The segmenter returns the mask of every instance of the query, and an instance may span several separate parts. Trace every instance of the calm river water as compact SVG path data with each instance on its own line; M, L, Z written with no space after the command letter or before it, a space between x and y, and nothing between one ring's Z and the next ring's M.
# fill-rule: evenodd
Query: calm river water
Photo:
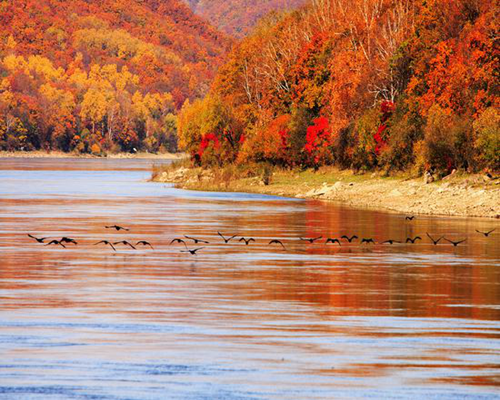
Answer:
M317 201L302 201L248 194L188 192L148 181L152 160L0 159L0 398L41 399L317 399L344 398L500 398L500 222L495 220L430 217L419 216L411 222L402 215L350 209ZM324 244L324 238L346 234L373 238L380 241L418 235L424 239L414 244ZM210 241L195 256L181 251L185 246L170 241L185 234ZM27 233L54 238L70 235L79 245L45 246L27 237ZM106 245L93 245L100 240L150 241L155 250L144 247L134 250L118 243L116 252ZM456 247L446 242L433 245L424 233L465 241ZM226 245L216 233L256 238L247 246L233 239ZM299 241L298 237L324 236L313 245ZM287 249L266 244L273 238L281 238ZM131 230L118 232L103 227L116 223ZM474 231L496 229L488 238Z

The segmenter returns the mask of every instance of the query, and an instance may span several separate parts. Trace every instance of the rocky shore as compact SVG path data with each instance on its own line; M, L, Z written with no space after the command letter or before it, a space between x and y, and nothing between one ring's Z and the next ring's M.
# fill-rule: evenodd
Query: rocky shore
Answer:
M158 171L153 174L153 181L174 183L178 187L194 190L251 192L289 197L317 199L333 201L359 208L371 208L408 214L417 214L500 218L500 178L483 175L467 175L456 173L435 182L430 182L424 178L381 177L374 174L355 174L351 171L306 171L302 172L276 171L267 179L258 176L243 178L235 176L230 171L206 170L199 168L176 167Z

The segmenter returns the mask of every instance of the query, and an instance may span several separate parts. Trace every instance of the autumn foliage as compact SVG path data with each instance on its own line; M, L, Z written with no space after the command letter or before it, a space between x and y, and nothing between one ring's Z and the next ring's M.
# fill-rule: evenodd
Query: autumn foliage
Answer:
M245 138L244 143L234 142L230 152L219 153L221 162L241 162L264 161L276 164L317 167L328 163L357 169L382 168L387 170L414 167L421 171L431 168L446 171L455 168L477 170L485 167L499 169L498 80L498 3L494 0L313 0L302 9L283 15L273 15L262 21L250 36L242 40L232 51L218 73L206 98L184 108L180 116L179 138L186 148L197 146L203 133L182 115L193 115L192 107L196 107L198 115L211 116L211 132L220 138L229 121L234 133ZM205 124L197 124L203 130Z
M133 149L157 150L176 150L176 112L186 100L204 96L222 57L230 46L230 41L191 12L189 8L179 0L101 0L17 0L0 3L0 137L0 149L56 149L98 153L107 150L133 151Z
M380 121L381 123L378 128L373 137L375 141L376 145L374 151L378 157L382 151L385 150L388 144L388 139L387 122L391 116L394 111L395 107L394 102L387 100L381 102L380 107L381 114Z
M333 138L329 126L328 119L324 117L320 117L313 120L313 124L307 128L305 149L307 156L310 165L315 166L327 164L331 164L333 161L332 157L333 153L332 149L333 143Z
M254 160L260 162L268 162L281 165L286 165L290 163L288 155L290 132L289 125L290 119L290 115L282 115L269 122L268 126L259 129L254 135L251 141L246 140L242 143L238 161L241 162L246 162Z

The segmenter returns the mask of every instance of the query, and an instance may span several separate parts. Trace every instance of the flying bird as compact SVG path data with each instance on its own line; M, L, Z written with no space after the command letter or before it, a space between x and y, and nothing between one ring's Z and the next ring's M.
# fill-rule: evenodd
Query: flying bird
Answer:
M185 235L184 236L184 237L190 240L193 240L195 244L200 243L209 244L209 242L204 240L198 239Z
M187 249L187 245L183 239L178 238L174 238L170 243L169 245L173 245L172 244L177 242L179 243L183 243Z
M445 237L443 236L442 236L437 239L435 239L432 237L426 232L426 235L430 238L434 245L437 245L439 242L441 240Z
M395 243L402 243L399 241L395 241L397 240L388 239L390 240L383 241L382 244L386 244L387 243L391 245Z
M131 248L135 250L136 248L136 247L132 245L132 244L125 240L122 241L114 242L113 245L122 244L130 246Z
M274 244L278 244L282 246L284 250L285 249L286 251L286 248L283 243L280 240L275 239L271 240L268 244L269 245Z
M351 243L353 239L357 239L359 238L355 235L354 235L350 237L349 237L345 235L344 235L340 238L345 239L350 243Z
M138 241L136 244L136 246L140 245L147 246L151 247L151 249L155 249L153 247L148 241L142 240L143 241Z
M238 235L234 235L228 238L226 238L219 232L217 232L219 236L223 239L226 244L232 239L236 237Z
M496 229L497 228L493 229L487 232L483 232L476 229L476 232L483 234L486 237L488 237L490 233L491 233L496 230Z
M325 244L332 243L338 243L338 245L341 245L341 241L340 243L339 239L333 238L327 238L326 242L325 243Z
M417 240L422 240L420 236L416 236L415 238L410 238L409 236L406 240L406 243L409 243L410 242L414 244L416 241Z
M446 238L443 239L445 240L452 244L456 247L457 245L466 241L468 239L464 239L459 241L453 241Z
M311 244L318 240L322 238L322 236L318 236L320 237L310 238L304 238L300 237L301 242L302 241L306 241L310 243Z
M116 229L116 231L124 230L126 231L130 231L128 230L130 229L126 228L120 226L114 225L110 225L112 226L105 226L105 228L112 229Z
M62 242L57 240L53 240L48 243L44 245L46 246L54 244L55 245L59 245L63 247L64 248L66 248L63 243L60 243Z
M76 245L77 245L77 241L74 239L66 237L62 237L60 240L61 243L72 243Z
M375 244L374 240L371 238L363 238L362 237L361 244L366 243L368 244L371 243Z
M38 238L28 233L27 236L28 236L33 239L35 240L39 243L44 243L44 240L48 239L48 237Z
M239 242L244 241L247 246L250 242L254 242L256 241L252 238L249 238L247 239L243 237L241 238L240 238Z
M95 245L97 245L103 243L103 244L108 245L115 251L116 251L116 249L113 245L113 244L106 240L101 240L103 241L100 241L94 244Z
M416 218L414 217L416 216L407 216L406 215L405 220L410 220L410 221Z
M205 247L201 247L199 248L193 249L181 250L181 252L185 253L189 253L193 255L197 255L196 252L204 248Z

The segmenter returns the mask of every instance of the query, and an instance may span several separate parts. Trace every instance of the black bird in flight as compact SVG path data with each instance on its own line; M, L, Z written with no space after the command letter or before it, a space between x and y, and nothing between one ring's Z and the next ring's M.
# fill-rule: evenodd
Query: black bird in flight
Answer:
M60 240L61 243L72 243L76 245L77 245L77 241L74 239L66 237L62 237Z
M97 245L103 243L103 244L108 245L115 251L116 251L116 249L113 245L113 244L106 240L101 240L103 241L100 241L94 244L95 245Z
M310 243L311 244L318 240L322 238L322 236L318 236L320 237L312 238L304 238L300 237L301 242L302 241L306 241Z
M132 244L125 240L122 241L114 242L113 245L122 244L130 246L131 248L135 250L137 248L132 245Z
M33 239L35 240L39 243L44 243L44 240L48 239L48 237L38 238L28 233L27 236L28 236Z
M417 240L422 240L420 236L416 236L416 237L412 239L413 238L408 237L406 240L406 243L409 243L410 242L414 244L416 241Z
M232 239L236 237L238 235L234 235L228 238L226 238L219 232L217 232L219 236L223 239L226 244Z
M457 245L466 241L468 239L464 239L459 241L452 241L446 238L443 239L445 240L452 244L456 247Z
M387 243L393 245L391 244L398 243L402 243L399 241L395 241L397 240L388 239L390 240L383 241L382 244L386 244Z
M430 238L434 245L437 245L439 242L441 240L445 237L443 236L442 236L437 239L435 239L432 237L426 232L426 235Z
M286 251L286 248L283 243L280 240L275 239L271 240L268 244L269 245L274 244L278 244L282 246L284 250L285 249Z
M350 243L351 243L353 239L357 239L359 238L355 235L354 235L349 238L348 236L344 235L340 238L345 239Z
M187 249L187 245L183 239L178 238L174 238L170 243L169 245L173 245L172 244L177 242L179 243L183 243Z
M252 238L249 238L247 239L243 237L241 238L240 238L239 242L244 241L247 246L250 242L254 242L256 241Z
M124 230L126 231L130 231L128 230L130 229L126 228L120 226L114 225L110 225L112 226L105 226L105 228L112 229L116 229L116 231Z
M414 217L416 216L407 216L406 215L405 220L410 220L410 221L416 218Z
M362 237L361 244L366 243L368 244L371 243L375 244L374 240L371 238L363 238Z
M197 255L196 252L204 248L205 247L201 247L199 248L193 249L181 250L181 252L185 253L189 253L193 255Z
M198 239L185 235L184 236L184 237L190 240L193 240L195 244L200 243L209 244L209 242L204 240Z
M136 246L141 245L148 246L152 248L150 249L154 249L153 247L148 241L142 240L143 241L138 241L136 244Z
M497 229L495 228L487 232L483 232L476 229L476 232L483 234L486 237L488 237L490 233L491 233Z
M333 238L327 238L326 242L325 243L325 244L332 243L338 243L338 245L341 245L341 241L340 243L339 239Z
M66 248L62 242L57 240L53 240L48 243L44 245L46 246L51 245L53 244L63 246L61 247Z

